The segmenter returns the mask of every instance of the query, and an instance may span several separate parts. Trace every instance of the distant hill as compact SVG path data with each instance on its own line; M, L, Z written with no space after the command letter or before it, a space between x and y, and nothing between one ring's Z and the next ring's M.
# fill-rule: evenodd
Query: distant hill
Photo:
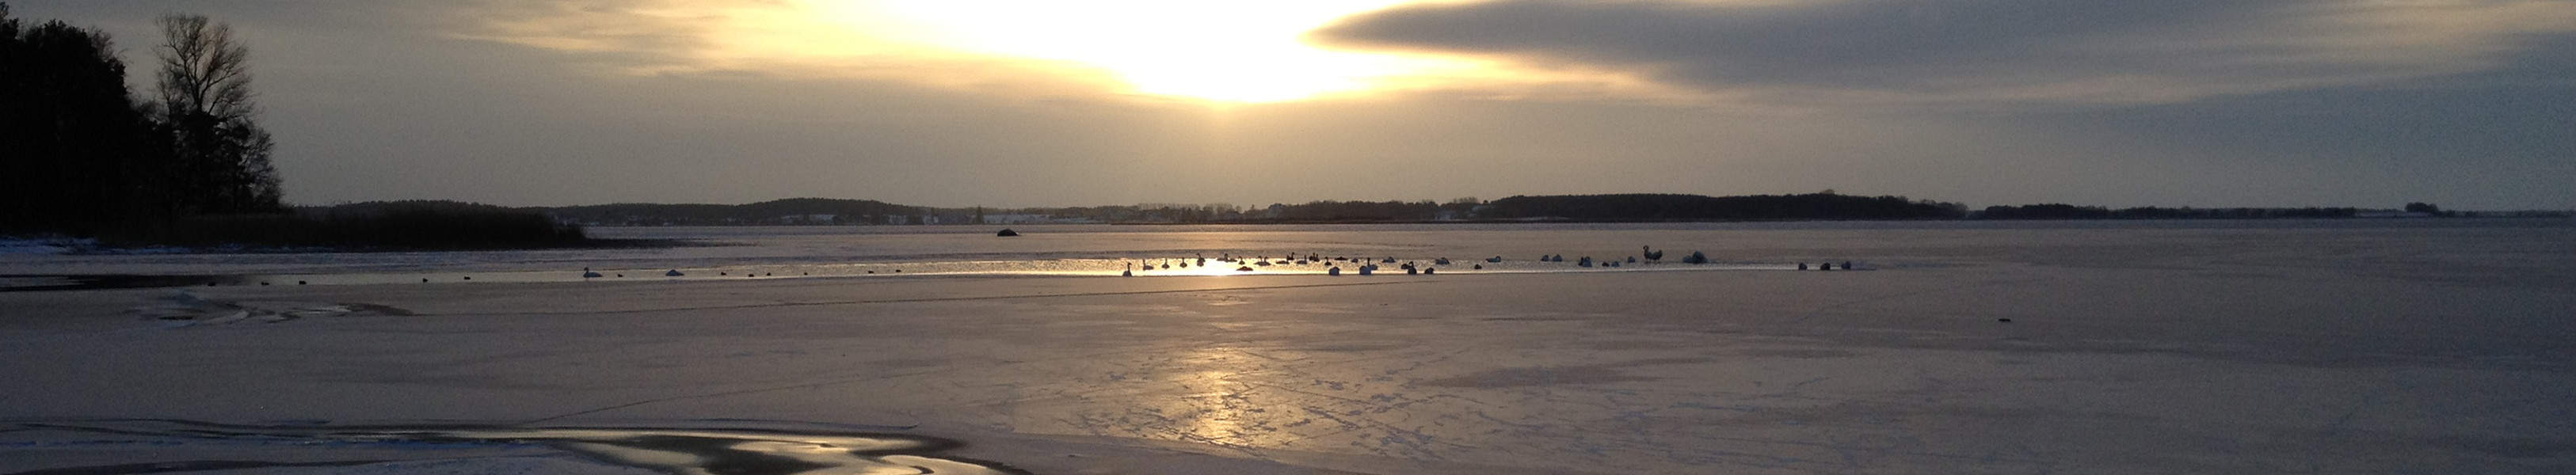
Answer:
M1584 221L1657 221L1955 219L1965 216L1967 210L1960 204L1912 200L1899 196L1858 196L1827 193L1794 195L1751 195L1718 197L1682 194L1615 194L1593 195L1515 196L1492 201L1475 216L1484 219L1560 219Z

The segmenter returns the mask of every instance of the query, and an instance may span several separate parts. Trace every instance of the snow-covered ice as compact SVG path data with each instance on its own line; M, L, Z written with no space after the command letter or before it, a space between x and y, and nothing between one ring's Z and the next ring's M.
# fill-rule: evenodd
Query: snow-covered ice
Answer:
M1612 256L1641 244L1746 262L1867 261L1883 265L1872 272L1641 272L1144 278L1028 276L269 286L0 293L0 473L153 461L295 462L260 469L298 473L622 473L655 467L585 452L573 441L532 436L553 429L750 431L763 434L883 433L958 444L908 455L1038 473L2565 473L2576 466L2576 320L2576 225L2539 222L2519 225L2263 225L1997 228L1869 227L1505 230L1426 228L1205 236L1143 235L1194 244L1136 241L1137 233L1037 241L1049 258L1243 247L1244 241L1372 248L1402 256ZM519 443L418 444L433 437L318 442L290 437L195 437L129 429L138 424L203 424L302 433L469 428ZM754 245L718 250L766 266L802 258ZM577 269L604 261L668 264L649 255L654 251L543 264ZM840 257L873 253L869 238L791 248L847 247ZM839 458L851 450L793 444L769 447ZM116 256L128 265L185 267L160 256ZM259 270L325 268L286 255ZM891 261L953 259L900 251ZM930 238L905 236L886 247L922 246Z

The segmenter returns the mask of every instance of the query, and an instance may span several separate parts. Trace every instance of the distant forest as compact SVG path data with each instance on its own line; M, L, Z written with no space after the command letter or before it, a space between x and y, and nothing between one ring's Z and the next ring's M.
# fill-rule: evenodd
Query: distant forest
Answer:
M1798 195L1756 195L1716 197L1680 194L1626 194L1547 196L1515 196L1493 201L1482 217L1494 219L1564 219L1590 221L1722 221L1745 220L1865 220L1958 219L1966 216L1966 208L1961 204L1909 199L1901 196L1855 196L1824 192Z
M2079 206L2064 204L2035 204L2016 206L1991 206L1977 214L1981 219L2031 220L2116 219L2248 219L2271 218L2347 218L2357 216L2363 210L2348 207L2264 208L2185 208L2139 207L2117 209L2095 206Z

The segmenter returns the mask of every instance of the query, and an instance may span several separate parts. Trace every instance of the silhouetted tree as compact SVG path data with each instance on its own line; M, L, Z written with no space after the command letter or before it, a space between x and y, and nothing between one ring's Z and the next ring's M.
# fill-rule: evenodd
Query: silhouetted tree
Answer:
M54 21L33 25L11 16L5 4L0 4L0 171L0 231L66 231L85 235L111 227L166 222L192 213L280 212L278 183L270 163L273 139L255 123L245 48L235 42L228 27L199 16L170 16L160 20L168 43L159 47L158 97L146 104L136 100L126 86L125 68L107 34Z
M136 197L139 192L156 188L142 178L152 165L148 122L135 107L123 80L125 71L107 34L95 29L77 28L56 20L34 25L10 16L6 3L0 3L0 231L87 231L101 223L143 207Z
M269 134L255 123L247 49L233 40L229 26L198 15L170 15L157 20L166 41L158 49L161 66L157 76L159 120L171 140L174 206L178 212L254 212L279 210L279 185L269 160L273 145Z

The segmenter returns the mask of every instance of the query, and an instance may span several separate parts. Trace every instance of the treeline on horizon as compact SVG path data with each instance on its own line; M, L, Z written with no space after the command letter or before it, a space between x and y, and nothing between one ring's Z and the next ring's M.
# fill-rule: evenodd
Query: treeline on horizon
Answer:
M151 97L141 98L127 87L127 69L108 33L55 20L38 22L12 17L7 3L0 2L0 171L0 234L57 234L96 238L113 246L328 246L346 248L485 248L544 247L585 244L580 229L525 210L453 203L391 202L335 210L290 209L281 202L281 184L270 162L275 142L257 122L247 48L236 41L229 26L198 15L168 15L157 20L164 41L152 48L158 61L146 81L154 86Z
M1965 216L1965 207L1954 203L1912 200L1897 196L1851 196L1828 192L1798 195L1759 195L1718 197L1678 194L1637 194L1518 196L1490 201L1464 197L1447 201L1319 201L1248 208L1225 204L1186 205L1174 204L1041 208L943 208L906 206L871 200L796 198L737 205L628 203L526 209L545 213L563 221L599 225L862 225L1100 223L1312 223L1486 221L1690 221L1838 219L1957 219Z
M1591 221L1733 221L1756 220L1886 220L1959 219L1967 216L1966 206L1954 203L1910 199L1902 196L1853 196L1827 191L1800 195L1749 195L1716 197L1684 194L1625 194L1534 196L1513 196L1488 203L1491 209L1479 215L1489 219L1561 219Z
M621 204L522 208L567 222L621 226L706 225L855 225L1141 223L1196 224L1470 222L1657 222L1823 220L1960 220L2210 219L2353 218L2367 215L2444 217L2459 216L2569 217L2566 212L2468 213L2442 211L2431 204L2411 203L2402 210L2370 210L2348 207L2264 208L2135 207L2118 209L2060 204L1992 206L1974 211L1960 204L1895 196L1856 196L1828 191L1810 194L1713 196L1681 194L1621 194L1518 196L1489 201L1466 197L1444 201L1328 201L1248 207L1225 204L1152 204L1109 206L1029 208L952 208L909 206L870 200L796 198L737 205L625 203Z

